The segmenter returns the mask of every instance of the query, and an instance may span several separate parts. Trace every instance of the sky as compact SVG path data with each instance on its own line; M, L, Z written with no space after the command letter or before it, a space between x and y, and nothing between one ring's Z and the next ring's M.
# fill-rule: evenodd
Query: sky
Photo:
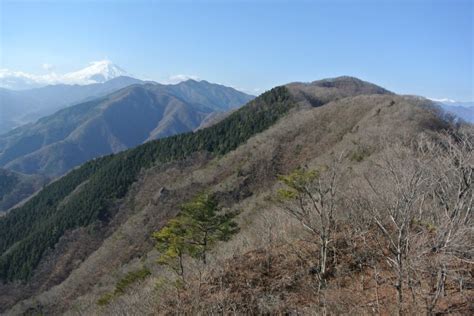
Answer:
M80 69L92 61L108 59L139 78L161 81L176 75L187 75L235 87L257 95L274 86L295 81L308 81L344 75L354 76L377 84L397 93L422 95L434 98L447 98L464 101L474 101L473 27L474 1L470 0L397 0L273 1L267 0L243 1L148 1L142 0L118 1L106 0L18 1L0 0L0 68L42 74L52 71L63 73Z

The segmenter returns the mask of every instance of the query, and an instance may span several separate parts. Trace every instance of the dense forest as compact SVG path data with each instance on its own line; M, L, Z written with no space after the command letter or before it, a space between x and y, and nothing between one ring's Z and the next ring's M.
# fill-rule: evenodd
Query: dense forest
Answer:
M185 158L195 152L206 151L216 155L222 155L234 149L254 135L268 128L293 107L295 103L286 87L277 87L262 95L214 126L192 133L187 133L147 143L136 148L114 155L107 156L90 161L51 184L24 205L12 211L0 221L0 279L6 282L17 280L26 280L31 277L47 249L52 248L63 234L68 230L87 226L98 221L107 222L114 215L109 206L114 200L123 198L141 170L155 165ZM76 190L80 184L80 189Z

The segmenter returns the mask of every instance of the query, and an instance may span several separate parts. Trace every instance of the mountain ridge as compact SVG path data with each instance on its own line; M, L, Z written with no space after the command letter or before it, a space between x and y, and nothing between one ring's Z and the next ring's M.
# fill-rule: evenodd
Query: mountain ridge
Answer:
M36 312L55 314L73 310L86 314L99 312L113 314L119 310L134 314L141 307L168 311L170 305L160 305L155 296L149 294L164 275L163 269L156 264L157 254L150 236L178 213L180 205L202 190L212 190L224 207L240 210L241 233L230 241L217 246L212 255L220 268L224 260L240 260L245 252L264 243L271 231L282 238L290 238L294 230L286 230L283 236L278 229L287 229L291 222L277 214L271 197L278 184L278 176L304 166L327 166L331 161L331 153L344 152L345 161L353 172L364 173L373 170L370 157L377 157L398 140L409 141L408 136L433 135L439 131L449 130L453 127L428 100L396 95L367 86L367 90L346 87L346 80L340 92L328 87L309 90L303 87L307 100L301 99L300 87L278 87L260 96L211 127L150 142L117 154L91 160L48 186L22 207L14 210L0 222L0 269L3 280L30 279L30 283L15 287L10 283L0 285L1 306L12 306L20 300L25 299L13 307L11 313ZM125 301L118 297L105 306L98 305L99 300L132 271L148 268L152 276L123 293ZM236 300L239 312L254 302ZM345 181L348 187L357 183L351 174ZM230 286L232 291L228 295L246 293ZM304 266L303 278L312 268ZM46 223L56 228L43 227L38 223ZM347 96L347 91L355 91L356 95ZM266 277L255 271L254 277ZM227 297L225 293L217 292L220 297ZM47 244L31 242L38 239ZM49 232L57 234L51 240ZM280 261L271 259L276 266ZM129 294L138 298L135 302Z
M86 85L68 85L64 84L56 85L49 85L44 87L20 91L17 91L0 88L0 112L2 115L0 118L0 135L9 132L15 128L35 121L40 118L51 114L63 108L109 94L132 84L143 83L143 81L134 78L121 76L107 81L103 83L97 83Z
M252 97L234 89L206 82L186 81L175 85L164 85L152 83L132 84L109 95L63 109L50 116L42 118L35 123L22 127L0 136L0 165L25 173L43 173L55 176L60 175L83 162L101 155L117 152L140 144L147 141L189 131L196 129L204 118L214 111L225 111L248 102Z

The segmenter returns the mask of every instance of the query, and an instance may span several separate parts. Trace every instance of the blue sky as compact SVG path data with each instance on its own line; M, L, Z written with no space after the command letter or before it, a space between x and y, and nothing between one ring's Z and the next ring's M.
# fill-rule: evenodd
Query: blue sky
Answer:
M37 1L16 1L0 0L1 19L0 68L41 74L46 72L41 65L50 63L58 73L84 68L89 62L107 58L138 77L162 81L173 75L185 74L259 93L274 86L292 81L307 81L342 75L351 75L376 83L398 93L415 94L438 98L450 98L458 100L474 100L473 89L473 0L423 1L355 1L179 1Z

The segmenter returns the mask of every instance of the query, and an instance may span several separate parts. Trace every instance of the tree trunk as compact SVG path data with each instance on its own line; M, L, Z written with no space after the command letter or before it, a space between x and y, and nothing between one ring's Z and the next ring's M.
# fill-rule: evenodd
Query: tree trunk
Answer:
M182 253L179 253L178 259L179 263L179 270L180 268L179 275L181 276L183 283L184 286L186 283L185 279L184 270L183 257Z
M399 251L397 255L398 267L398 274L396 287L397 291L398 309L398 315L403 315L403 265L402 261L401 254Z
M202 261L205 266L207 264L207 260L206 255L208 239L208 234L206 230L204 237L203 244L203 246Z
M325 276L327 269L327 259L328 243L327 238L323 238L321 245L320 254L320 272L321 280L323 283L323 285L325 285L325 281L324 280L326 276Z

